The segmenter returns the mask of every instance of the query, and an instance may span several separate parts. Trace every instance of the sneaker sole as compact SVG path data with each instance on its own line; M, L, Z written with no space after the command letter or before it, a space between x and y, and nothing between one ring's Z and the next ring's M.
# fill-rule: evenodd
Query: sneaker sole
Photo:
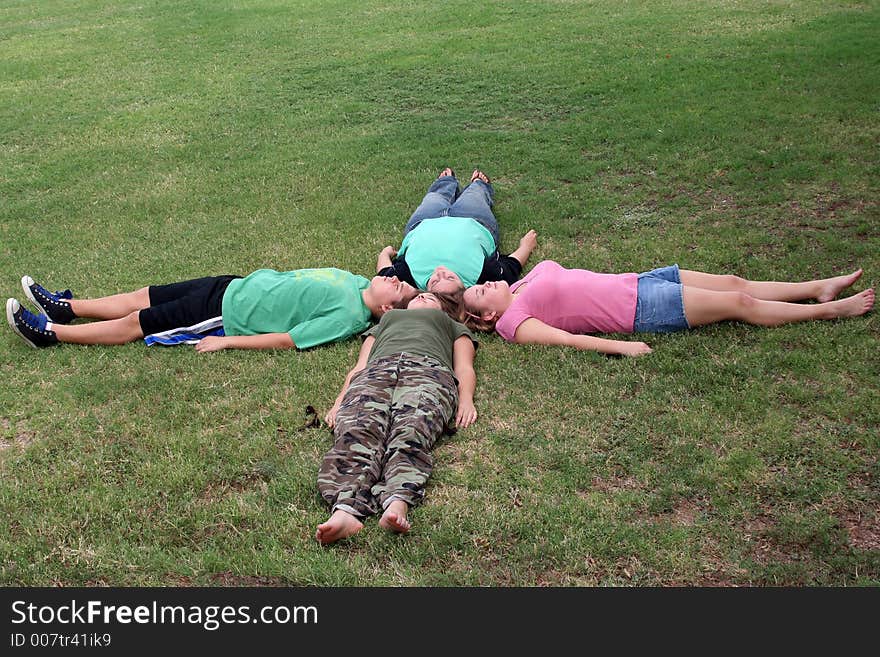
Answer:
M34 284L34 280L29 276L26 275L21 278L21 286L24 293L29 300L45 314L48 316L47 310L39 302L30 290L30 286Z
M27 344L33 348L38 349L39 347L28 339L26 336L21 333L16 325L14 316L20 305L16 299L11 298L7 300L6 307L6 314L8 322L15 333L21 337Z

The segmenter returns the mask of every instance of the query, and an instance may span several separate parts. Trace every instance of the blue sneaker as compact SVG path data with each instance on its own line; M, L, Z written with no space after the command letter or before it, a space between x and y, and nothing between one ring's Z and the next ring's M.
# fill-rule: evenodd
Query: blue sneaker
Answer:
M68 301L74 297L69 289L62 292L50 292L41 286L35 283L31 276L22 276L21 282L22 288L26 296L47 315L52 322L62 324L68 324L76 318Z
M36 315L21 306L17 299L9 298L6 304L6 311L7 319L12 329L30 345L35 348L47 347L57 344L58 340L54 331L46 330L48 318L44 315Z

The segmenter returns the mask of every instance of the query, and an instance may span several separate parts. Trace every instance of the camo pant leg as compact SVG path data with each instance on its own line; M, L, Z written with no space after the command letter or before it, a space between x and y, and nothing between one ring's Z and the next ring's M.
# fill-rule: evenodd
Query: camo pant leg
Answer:
M336 417L334 430L335 440L333 447L324 457L318 474L318 488L322 497L334 511L341 508L362 520L378 511L378 504L371 491L373 484L380 478L386 438L391 416L392 395L397 381L396 362L388 363L383 359L364 369L353 377Z
M430 450L445 431L453 426L458 399L458 393L454 378L449 370L436 365L431 359L404 356L399 365L399 378L391 400L391 422L385 449L385 459L381 478L372 488L372 493L384 509L395 499L402 499L413 507L424 498L424 487L432 471L433 459Z

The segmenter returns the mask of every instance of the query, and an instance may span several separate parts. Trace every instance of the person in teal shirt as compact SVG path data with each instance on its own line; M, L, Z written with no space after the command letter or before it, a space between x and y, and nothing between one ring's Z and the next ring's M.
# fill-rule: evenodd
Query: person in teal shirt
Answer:
M492 211L494 191L489 178L479 169L474 170L470 184L461 192L453 170L447 167L439 175L406 225L400 250L387 246L380 252L377 262L377 272L383 275L393 275L419 289L460 296L465 288L488 281L504 280L511 284L517 281L537 241L534 229L521 238L519 247L509 255L501 255L499 249L499 225Z
M60 343L117 345L144 338L147 344L195 343L199 353L231 348L258 349L285 348L306 348L347 338L368 328L372 318L380 318L387 310L404 307L417 293L413 287L395 277L376 276L371 280L334 267L280 272L263 268L243 278L236 276L214 276L165 285L144 287L131 292L93 299L74 298L70 291L51 293L27 276L22 278L23 292L43 313L32 314L15 299L7 300L7 318L14 331L33 347L46 347ZM72 324L78 317L100 320L88 323Z

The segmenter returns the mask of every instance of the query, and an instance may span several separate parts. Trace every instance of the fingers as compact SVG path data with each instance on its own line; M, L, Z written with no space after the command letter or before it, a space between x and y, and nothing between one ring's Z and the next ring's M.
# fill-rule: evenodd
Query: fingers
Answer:
M630 355L635 356L640 356L648 354L653 351L651 347L645 343L641 342L639 343L634 343L632 351L631 350Z
M469 409L460 409L457 415L456 420L457 427L466 428L475 422L477 418L477 410L473 407Z

